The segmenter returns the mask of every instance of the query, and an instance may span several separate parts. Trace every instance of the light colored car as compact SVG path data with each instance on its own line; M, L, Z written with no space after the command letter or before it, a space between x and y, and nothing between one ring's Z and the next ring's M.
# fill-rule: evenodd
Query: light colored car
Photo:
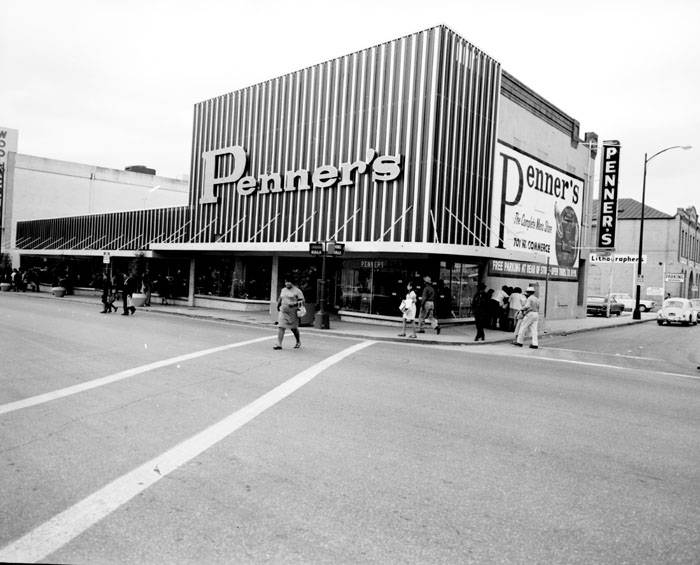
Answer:
M634 310L635 306L635 297L634 297L627 293L611 293L609 297L613 298L618 302L623 304L625 310ZM640 312L645 312L653 310L656 304L653 300L640 299Z
M689 324L697 325L698 321L697 315L690 300L682 298L669 298L664 301L662 306L657 315L657 321L658 325L677 323L688 326Z

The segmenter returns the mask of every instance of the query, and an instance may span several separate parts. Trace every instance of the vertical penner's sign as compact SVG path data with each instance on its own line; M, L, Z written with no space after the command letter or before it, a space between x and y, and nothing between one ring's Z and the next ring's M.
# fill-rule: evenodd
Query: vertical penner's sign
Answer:
M8 169L8 157L10 152L16 152L17 148L18 130L0 127L0 252L3 251L2 231L5 227L4 210L5 188L8 184L8 179L10 176L10 172Z
M619 180L619 170L620 148L619 141L605 141L603 145L601 169L601 182L600 209L598 239L598 248L614 248L617 214L617 200Z
M509 250L533 251L533 262L547 263L547 256L551 266L555 266L569 278L575 278L578 266L580 223L584 193L584 180L503 142L499 141L497 147L492 210L492 246Z

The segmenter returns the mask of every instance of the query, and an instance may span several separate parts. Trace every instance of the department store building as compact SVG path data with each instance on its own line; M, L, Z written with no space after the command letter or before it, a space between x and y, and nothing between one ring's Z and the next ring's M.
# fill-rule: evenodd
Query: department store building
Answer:
M192 305L241 309L271 309L284 278L291 277L304 291L310 304L316 302L322 259L309 253L311 243L344 243L344 253L326 259L329 307L345 319L394 320L408 280L420 289L424 275L431 275L439 290L438 314L444 319L465 320L471 316L471 299L480 280L492 287L537 285L546 301L548 318L585 317L585 243L582 228L590 217L591 190L589 186L597 144L595 133L579 139L579 123L503 70L498 62L442 25L385 43L195 104L188 206L19 222L16 249L24 257L81 254L93 257L98 270L106 252L144 254L153 270L176 267L185 279L180 295ZM87 249L74 248L69 241L91 241Z

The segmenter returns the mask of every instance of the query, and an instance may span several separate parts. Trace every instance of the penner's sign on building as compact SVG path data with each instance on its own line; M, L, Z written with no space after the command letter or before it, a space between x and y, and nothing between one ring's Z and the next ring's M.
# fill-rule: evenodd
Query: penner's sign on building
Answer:
M499 140L497 144L492 209L492 246L503 249L533 252L533 262L549 263L551 267L556 267L560 277L568 279L577 279L580 242L580 221L582 213L584 184L583 179L549 164L542 160Z
M601 172L600 212L598 242L598 247L604 249L611 249L615 247L615 239L617 215L617 207L619 176L620 144L616 141L606 141L603 145Z
M248 154L242 146L233 146L225 148L202 153L204 172L203 187L199 204L216 204L219 199L217 192L221 185L229 184L234 187L239 196L249 196L257 191L261 195L267 194L310 190L312 188L317 189L348 186L354 185L360 176L370 173L372 182L389 182L397 179L401 172L401 155L379 155L376 150L369 148L362 159L341 163L339 167L331 165L321 165L310 171L305 168L289 170L284 173L276 172L261 174L257 176L245 175L248 168Z

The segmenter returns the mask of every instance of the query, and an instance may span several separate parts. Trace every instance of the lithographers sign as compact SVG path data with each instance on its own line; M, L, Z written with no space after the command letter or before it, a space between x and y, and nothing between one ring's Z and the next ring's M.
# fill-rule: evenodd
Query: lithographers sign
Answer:
M492 243L495 247L508 250L529 251L533 253L533 263L550 263L550 274L556 270L558 279L576 280L578 275L579 241L581 231L580 224L582 212L584 184L583 179L562 170L503 142L498 142L495 166L492 214Z

